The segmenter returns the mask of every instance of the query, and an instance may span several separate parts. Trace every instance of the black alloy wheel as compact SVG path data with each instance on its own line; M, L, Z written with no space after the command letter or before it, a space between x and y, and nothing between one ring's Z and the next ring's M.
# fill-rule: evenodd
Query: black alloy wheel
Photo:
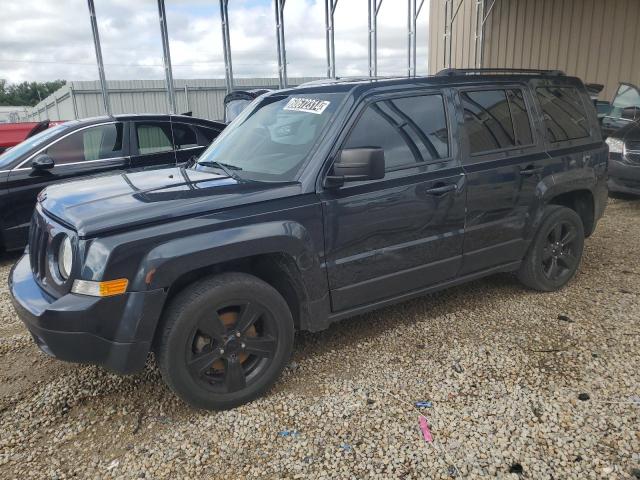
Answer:
M555 282L571 276L577 267L579 260L576 256L578 235L576 226L572 222L558 221L551 229L546 238L548 244L544 247L541 261L543 270L546 277Z
M271 314L262 306L254 302L239 299L230 301L218 307L214 307L210 313L205 313L198 321L190 342L186 344L185 360L192 377L213 392L226 393L236 392L245 388L265 371L275 356L277 344L277 327Z
M180 397L193 406L206 409L228 409L250 401L262 395L275 382L288 361L293 348L294 328L292 316L287 303L274 288L254 276L242 273L224 273L195 282L178 294L165 309L155 345L158 365L166 384Z
M581 217L572 209L557 205L551 205L546 207L542 221L531 243L518 272L518 277L523 284L530 288L541 291L556 291L565 286L577 273L580 263L584 246L584 229Z

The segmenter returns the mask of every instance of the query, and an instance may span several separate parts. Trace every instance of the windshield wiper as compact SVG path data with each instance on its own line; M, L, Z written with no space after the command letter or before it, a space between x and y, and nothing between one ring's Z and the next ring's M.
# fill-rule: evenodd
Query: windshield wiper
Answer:
M201 161L196 164L206 166L210 167L222 169L227 176L237 181L240 181L240 178L234 173L230 170L242 170L242 168L236 166L223 163L215 161Z

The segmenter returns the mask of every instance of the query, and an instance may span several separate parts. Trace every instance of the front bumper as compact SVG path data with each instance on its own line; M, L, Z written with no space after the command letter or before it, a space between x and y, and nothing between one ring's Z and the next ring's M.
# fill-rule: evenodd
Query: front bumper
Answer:
M640 195L640 165L634 165L615 160L609 159L609 175L608 186L610 191L631 194Z
M162 289L145 292L130 292L118 296L101 298L72 294L65 295L57 299L50 296L39 287L32 275L28 256L24 255L10 272L9 285L14 308L42 351L59 359L72 362L97 364L119 373L131 373L141 369L144 365L152 342L156 326L167 294Z

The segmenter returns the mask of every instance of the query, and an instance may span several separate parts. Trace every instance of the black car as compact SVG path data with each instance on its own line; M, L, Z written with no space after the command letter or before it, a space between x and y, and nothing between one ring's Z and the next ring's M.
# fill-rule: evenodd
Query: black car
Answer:
M640 195L640 123L635 122L617 130L608 137L606 141L609 146L609 175L608 188L612 192L635 195Z
M10 272L10 290L16 310L42 350L65 361L98 363L120 373L139 371L153 348L165 382L188 403L201 408L229 408L258 397L278 378L293 349L294 330L321 331L333 322L423 294L499 272L516 272L525 286L542 291L560 290L577 273L585 238L593 232L607 202L607 147L602 139L595 110L581 81L558 72L448 71L433 77L332 82L271 92L256 101L215 140L192 167L119 174L45 189L31 224L29 249Z
M46 186L68 179L104 173L109 171L180 164L200 154L225 127L223 123L179 115L120 115L112 117L102 117L66 122L38 133L0 155L0 247L9 250L23 248L27 241L29 224L35 207L37 194Z

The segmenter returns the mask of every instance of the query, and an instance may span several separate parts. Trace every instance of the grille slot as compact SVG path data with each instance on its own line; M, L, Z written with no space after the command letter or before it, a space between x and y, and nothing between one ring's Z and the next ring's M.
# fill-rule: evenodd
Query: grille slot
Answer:
M38 212L35 212L32 219L29 237L29 252L31 269L37 279L41 281L46 277L46 264L48 236L48 231Z

